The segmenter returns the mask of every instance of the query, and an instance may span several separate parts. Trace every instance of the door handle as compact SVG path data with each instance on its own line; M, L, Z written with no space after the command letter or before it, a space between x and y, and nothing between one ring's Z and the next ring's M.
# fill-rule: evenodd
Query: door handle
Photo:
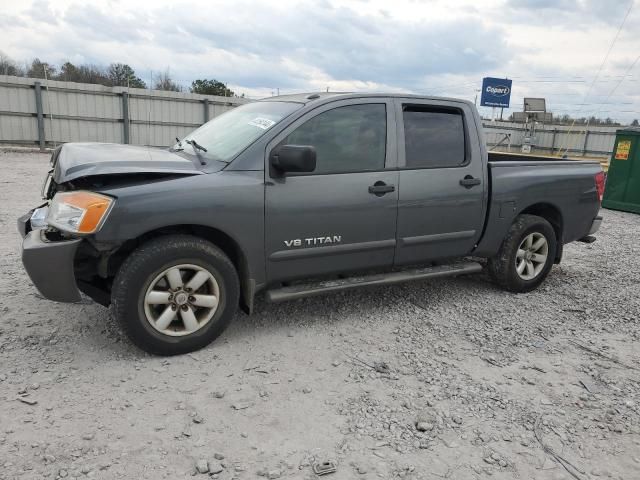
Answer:
M466 175L464 178L459 181L460 185L461 185L468 189L481 184L481 180L479 178L475 178L470 175Z
M377 181L374 185L368 187L368 192L377 196L382 196L388 193L395 191L395 185L388 185L381 181Z

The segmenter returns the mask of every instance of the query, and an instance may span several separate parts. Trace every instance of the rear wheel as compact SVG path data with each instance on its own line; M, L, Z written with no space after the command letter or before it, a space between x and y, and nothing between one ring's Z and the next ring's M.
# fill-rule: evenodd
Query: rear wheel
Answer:
M497 255L489 260L488 266L490 275L497 284L506 289L513 292L528 292L538 287L546 277L552 268L557 248L557 242L555 233L548 221L541 217L530 215L520 215L516 219L503 242Z
M122 265L114 281L112 295L115 315L132 342L147 352L162 355L172 355L190 352L206 346L222 333L233 317L237 308L239 295L239 282L234 266L225 254L211 243L199 238L185 235L174 235L154 239L135 250Z

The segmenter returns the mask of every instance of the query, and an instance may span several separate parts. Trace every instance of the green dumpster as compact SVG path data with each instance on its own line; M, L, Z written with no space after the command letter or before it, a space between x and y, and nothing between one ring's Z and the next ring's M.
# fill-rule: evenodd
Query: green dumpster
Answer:
M616 138L608 172L606 186L602 206L606 208L631 212L640 213L640 128L625 128L616 131Z

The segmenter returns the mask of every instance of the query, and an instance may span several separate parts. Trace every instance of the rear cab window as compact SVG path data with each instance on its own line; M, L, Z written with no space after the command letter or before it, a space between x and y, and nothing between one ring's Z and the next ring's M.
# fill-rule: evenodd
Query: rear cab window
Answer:
M405 169L442 168L447 168L465 166L468 162L465 123L463 113L459 108L414 104L403 104L402 111L404 130L405 156Z

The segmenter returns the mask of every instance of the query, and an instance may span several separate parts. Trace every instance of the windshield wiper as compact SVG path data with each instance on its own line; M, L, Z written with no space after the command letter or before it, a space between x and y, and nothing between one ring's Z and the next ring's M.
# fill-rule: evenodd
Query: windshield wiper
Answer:
M201 165L206 165L206 162L200 152L200 150L207 152L206 148L200 145L194 140L190 140L185 140L185 144L186 143L192 146L195 153L199 160Z
M176 148L171 147L169 150L173 152L182 151L185 149L183 147L182 149L182 144L179 138L177 137L175 137L178 147Z
M186 140L184 141L194 147L194 149L200 150L204 152L207 152L207 149L204 147L200 145L194 140L193 139L191 140Z
M184 140L184 142L192 146L202 166L206 164L204 157L198 151L209 152L206 148L196 142L196 141L192 139L190 140ZM172 148L171 151L183 151L182 142L177 136L176 140L178 147L176 148ZM231 161L222 160L214 157L213 160L228 164Z

